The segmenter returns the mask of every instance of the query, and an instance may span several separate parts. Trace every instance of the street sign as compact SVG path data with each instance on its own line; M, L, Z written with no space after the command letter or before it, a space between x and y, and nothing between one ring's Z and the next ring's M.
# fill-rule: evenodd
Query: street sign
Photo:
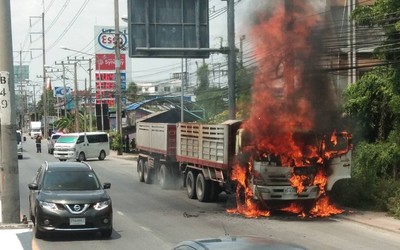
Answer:
M129 57L136 57L173 58L208 58L210 54L209 50L209 18L208 9L209 5L208 0L145 0L128 0L128 15Z

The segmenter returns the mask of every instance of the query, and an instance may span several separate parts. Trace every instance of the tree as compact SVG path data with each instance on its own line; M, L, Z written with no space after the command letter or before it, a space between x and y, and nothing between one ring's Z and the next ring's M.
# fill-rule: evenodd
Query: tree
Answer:
M238 67L237 71L236 72L236 84L235 93L237 100L237 113L238 111L237 117L243 119L247 118L247 115L250 113L249 110L250 105L251 101L251 87L253 79L253 70L245 67Z
M203 63L197 70L197 74L199 85L194 92L196 96L196 103L205 110L206 114L206 119L208 119L219 113L223 111L225 105L223 100L224 92L220 89L215 87L211 88L209 86L209 70L207 64Z
M400 218L400 212L398 208L400 201L400 184L398 180L400 169L400 88L399 82L400 78L400 48L398 42L400 38L400 22L398 16L400 12L400 0L376 0L372 6L360 6L356 8L352 15L357 24L380 28L385 33L381 38L382 43L374 51L376 56L381 59L384 65L376 68L366 74L353 85L348 86L344 94L344 109L348 116L356 121L356 135L359 139L355 149L352 172L353 177L349 187L345 187L341 193L346 195L351 190L347 205L365 206L386 210Z
M358 133L362 140L365 140L369 142L375 142L379 140L386 140L394 127L394 118L395 112L392 108L393 97L394 95L392 86L394 71L391 67L378 67L367 73L358 81L354 85L350 85L345 91L344 96L344 108L347 114L357 121Z
M71 132L78 132L76 131L75 130L75 114L68 113L66 117L62 117L54 123L54 126L59 130L61 130ZM79 129L80 131L84 131L84 125L85 119L83 114L79 113Z
M128 84L128 87L126 91L126 98L128 101L133 103L139 101L139 96L137 94L137 85L133 82L132 82Z
M203 63L197 70L197 78L198 76L199 85L195 93L197 96L196 92L200 92L208 89L209 87L209 69L207 64Z

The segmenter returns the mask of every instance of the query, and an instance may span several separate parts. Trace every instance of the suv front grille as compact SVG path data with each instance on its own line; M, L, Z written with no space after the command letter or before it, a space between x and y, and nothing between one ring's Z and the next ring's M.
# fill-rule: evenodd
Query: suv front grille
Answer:
M64 205L69 212L73 214L80 214L84 212L89 208L90 204L66 204Z

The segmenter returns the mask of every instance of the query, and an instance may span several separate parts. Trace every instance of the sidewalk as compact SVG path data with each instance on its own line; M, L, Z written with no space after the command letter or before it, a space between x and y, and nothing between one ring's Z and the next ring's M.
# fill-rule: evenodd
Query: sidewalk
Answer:
M123 152L122 155L118 155L118 152L113 150L110 150L110 155L111 157L115 157L128 160L136 161L137 159L137 153L132 153L134 152L127 153Z
M4 224L0 223L0 239L1 245L7 247L7 249L20 250L28 250L32 249L32 233L31 224Z
M346 212L338 216L338 218L353 221L362 224L388 231L394 232L400 234L400 220L395 218L388 215L384 212L362 211L346 211Z

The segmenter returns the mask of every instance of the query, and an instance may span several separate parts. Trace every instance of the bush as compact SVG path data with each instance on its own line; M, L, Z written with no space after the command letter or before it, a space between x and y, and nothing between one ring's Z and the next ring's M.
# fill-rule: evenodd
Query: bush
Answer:
M398 188L394 196L389 198L388 201L388 210L389 214L390 214L399 219L400 219L400 188Z
M397 164L399 154L397 145L392 143L384 143L381 142L373 144L365 143L360 143L354 152L352 175L350 180L343 181L336 183L332 192L332 199L341 205L361 209L366 209L382 211L388 211L394 215L400 216L399 206L400 202L400 182L396 180L392 173L394 168Z
M111 143L111 149L114 150L118 151L123 149L123 144L122 137L119 133L115 132L117 133L113 133L110 135Z

